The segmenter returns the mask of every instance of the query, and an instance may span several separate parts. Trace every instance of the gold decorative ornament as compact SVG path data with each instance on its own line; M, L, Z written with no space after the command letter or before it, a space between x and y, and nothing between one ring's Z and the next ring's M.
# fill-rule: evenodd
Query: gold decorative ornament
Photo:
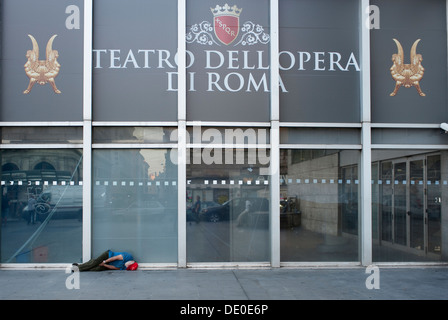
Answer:
M403 49L399 41L395 39L393 39L397 46L398 52L392 55L393 66L390 69L392 77L396 82L395 89L389 96L395 96L402 85L406 88L415 87L418 92L420 96L425 96L420 87L420 82L423 77L425 70L421 64L422 59L422 55L416 52L417 45L421 39L416 40L412 46L410 53L410 64L403 64L404 58Z
M46 47L46 60L39 60L39 47L37 41L32 35L28 35L32 41L33 49L27 51L26 56L28 60L24 66L26 75L30 78L28 88L23 93L28 95L35 83L42 85L50 83L55 93L59 94L61 91L56 86L54 78L58 75L61 66L56 59L59 57L58 51L52 49L53 41L57 35L53 35L49 40Z

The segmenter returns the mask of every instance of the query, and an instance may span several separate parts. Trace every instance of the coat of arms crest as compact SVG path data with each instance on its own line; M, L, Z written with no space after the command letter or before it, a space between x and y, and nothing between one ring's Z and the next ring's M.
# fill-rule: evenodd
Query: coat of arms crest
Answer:
M214 8L210 8L214 16L214 31L216 36L223 44L228 45L232 43L237 37L240 29L239 24L239 17L243 9L239 9L235 4L232 8L227 3L222 7L218 5Z

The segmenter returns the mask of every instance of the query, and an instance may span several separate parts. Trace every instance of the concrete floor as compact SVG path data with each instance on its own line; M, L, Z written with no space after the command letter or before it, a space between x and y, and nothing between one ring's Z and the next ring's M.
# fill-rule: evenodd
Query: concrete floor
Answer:
M425 300L448 300L448 267L399 267L393 268L379 267L375 272L367 271L365 267L335 268L321 268L235 269L170 269L127 271L116 271L73 273L66 273L66 269L26 270L14 270L0 269L0 300L33 300L37 299L64 300L104 300L213 300ZM369 289L368 284L374 284L379 287Z

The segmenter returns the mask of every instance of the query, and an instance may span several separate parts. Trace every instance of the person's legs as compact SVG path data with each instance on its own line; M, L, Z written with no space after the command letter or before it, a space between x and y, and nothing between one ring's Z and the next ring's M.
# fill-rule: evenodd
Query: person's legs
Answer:
M107 250L99 256L97 258L89 260L88 262L81 264L77 266L79 271L102 271L108 269L105 267L99 266L103 261L109 258L109 250Z
M94 267L87 271L97 272L98 271L103 271L110 270L106 267L102 266L98 266Z
M249 211L248 210L244 210L237 218L237 226L239 227L247 225L248 221L248 215Z

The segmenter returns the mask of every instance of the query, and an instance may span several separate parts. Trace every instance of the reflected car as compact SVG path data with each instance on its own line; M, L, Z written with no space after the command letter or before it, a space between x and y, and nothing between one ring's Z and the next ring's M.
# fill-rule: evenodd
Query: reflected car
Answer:
M44 190L41 194L37 196L35 206L36 220L43 222L51 213L51 218L58 219L75 219L82 220L82 186L51 186ZM26 205L22 212L22 216L25 218L29 217L28 205Z
M220 206L220 204L216 202L212 201L202 201L201 204L201 210L200 215L202 215L206 212L211 208ZM194 216L193 215L192 208L194 204L194 203L189 206L187 206L186 217L187 221L194 221L196 220Z
M124 208L117 209L113 211L114 215L121 216L129 215L150 216L164 216L165 212L165 208L160 202L153 200L138 200L131 203L128 207Z
M269 211L269 201L265 198L249 197L251 198L238 198L232 199L226 202L219 206L213 207L204 212L200 216L201 220L213 222L217 222L227 220L233 220L237 218L246 208L246 201L250 201L251 209L252 212L256 212L260 211L267 212Z

